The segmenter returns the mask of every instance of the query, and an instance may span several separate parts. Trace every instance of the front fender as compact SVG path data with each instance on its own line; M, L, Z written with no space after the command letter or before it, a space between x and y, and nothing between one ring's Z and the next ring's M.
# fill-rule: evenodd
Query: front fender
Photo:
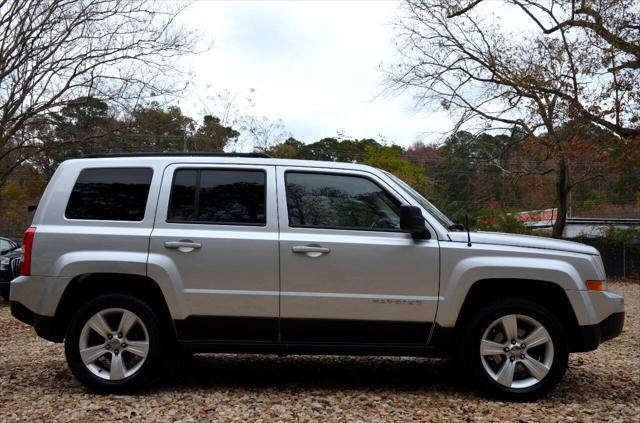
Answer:
M482 280L491 279L512 280L515 284L519 280L535 280L555 283L565 290L579 290L583 284L581 275L573 265L563 259L523 257L507 257L500 255L483 255L464 258L456 261L452 266L443 266L440 301L436 322L443 327L453 327L455 324L465 299L473 284Z

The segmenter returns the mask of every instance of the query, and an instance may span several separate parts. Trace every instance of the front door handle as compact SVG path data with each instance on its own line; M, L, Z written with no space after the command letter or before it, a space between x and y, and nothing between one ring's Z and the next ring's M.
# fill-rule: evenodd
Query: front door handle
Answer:
M323 254L328 254L331 250L328 248L319 246L311 245L304 246L293 246L291 250L295 253L305 253L310 256L315 257L319 256Z
M193 242L189 240L183 240L179 241L168 241L164 243L165 248L172 249L177 249L182 252L190 252L195 249L199 249L202 245L199 243Z

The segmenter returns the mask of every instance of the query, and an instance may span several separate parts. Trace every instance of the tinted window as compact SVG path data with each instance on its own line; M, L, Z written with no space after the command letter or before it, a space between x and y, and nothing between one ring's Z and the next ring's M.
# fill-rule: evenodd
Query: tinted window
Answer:
M65 216L69 219L79 219L125 221L143 221L151 181L153 173L152 169L146 168L96 168L82 170L75 184L66 209Z
M180 169L175 172L167 220L171 222L189 222L198 223L262 225L266 224L265 203L265 175L264 171L238 170L191 169Z
M399 203L376 184L367 178L353 176L307 173L287 172L286 177L289 224L295 226L330 228L385 230L396 230L400 228L399 209Z
M168 220L173 221L182 221L195 220L195 215L196 203L195 205L197 176L200 171L195 170L179 170L175 172L171 194L170 206L168 214Z

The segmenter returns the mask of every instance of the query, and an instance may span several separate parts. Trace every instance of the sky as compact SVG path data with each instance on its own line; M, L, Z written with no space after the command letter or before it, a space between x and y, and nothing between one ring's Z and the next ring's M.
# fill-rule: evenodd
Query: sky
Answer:
M210 50L186 59L185 67L193 74L188 92L179 104L188 115L199 116L216 108L210 98L225 91L238 95L237 106L244 108L244 98L251 94L254 105L249 111L253 114L275 120L281 119L287 132L301 141L312 142L341 133L350 138L384 138L387 142L407 146L417 141L437 141L453 127L453 122L445 110L416 111L412 96L407 93L392 97L379 95L384 87L384 75L379 66L392 63L394 54L392 24L400 3L392 1L266 1L208 2L202 1L191 4L181 17L184 24L199 31L205 43L210 44Z

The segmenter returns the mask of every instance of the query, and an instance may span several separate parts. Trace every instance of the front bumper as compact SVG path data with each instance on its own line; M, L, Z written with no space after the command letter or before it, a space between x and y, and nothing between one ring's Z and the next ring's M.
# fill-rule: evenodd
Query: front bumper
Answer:
M601 343L616 337L622 333L625 317L625 312L618 312L610 315L599 323L592 325L580 326L579 331L580 337L582 342L578 351L591 351L596 349Z
M617 336L622 332L625 314L624 297L609 291L567 290L566 293L572 306L578 325L577 331L571 331L567 333L572 352L592 351L597 348L599 344Z

